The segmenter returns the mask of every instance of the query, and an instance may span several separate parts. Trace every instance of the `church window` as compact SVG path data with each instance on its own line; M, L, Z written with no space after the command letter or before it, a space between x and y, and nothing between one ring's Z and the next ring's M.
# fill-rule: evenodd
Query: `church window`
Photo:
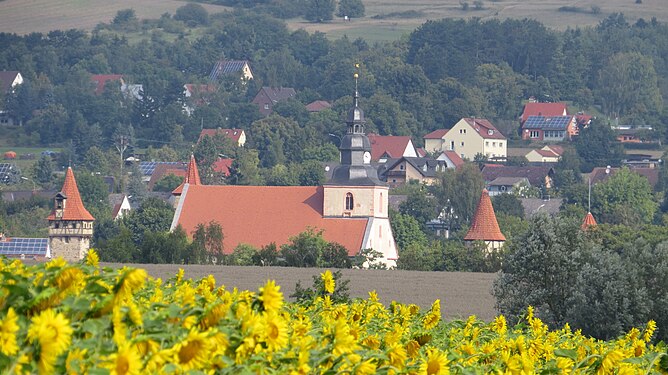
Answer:
M348 193L346 194L345 203L345 209L348 210L353 210L354 204L354 200L353 195L352 193Z
M380 196L379 212L382 213L383 211L383 194L381 191Z

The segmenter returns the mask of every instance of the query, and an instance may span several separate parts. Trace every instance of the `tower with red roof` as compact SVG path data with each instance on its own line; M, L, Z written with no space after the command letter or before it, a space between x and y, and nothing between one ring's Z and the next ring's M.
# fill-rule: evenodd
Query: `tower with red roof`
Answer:
M502 247L506 240L499 227L491 201L487 190L483 189L478 205L469 230L464 238L467 243L475 241L484 241L487 246L488 251L498 250Z
M201 185L201 182L196 162L194 155L191 155L186 174L183 183L173 190L172 194L174 198L174 207L178 206L179 201L183 192L184 187L186 184L195 185Z
M49 240L49 246L52 257L61 257L69 261L77 261L84 258L90 246L90 240L93 235L93 224L95 219L87 210L83 204L72 169L69 167L66 172L64 184L60 192L55 195L54 202L54 207L51 213L47 218L49 222L48 234Z

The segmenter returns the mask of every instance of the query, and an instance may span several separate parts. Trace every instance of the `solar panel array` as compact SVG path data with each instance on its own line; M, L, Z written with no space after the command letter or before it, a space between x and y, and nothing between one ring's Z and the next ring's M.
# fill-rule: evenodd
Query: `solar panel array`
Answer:
M217 80L221 74L225 74L237 72L241 71L246 62L247 61L223 61L221 60L216 63L210 74L209 79L212 81Z
M0 174L3 174L8 172L13 169L13 164L7 163L0 163Z
M32 255L46 256L46 253L48 245L48 238L10 238L7 240L0 241L0 255L19 255L34 256Z
M146 176L151 176L155 170L155 168L160 164L173 165L181 165L184 163L178 162L140 162L139 165L139 170Z
M523 126L523 128L528 129L538 129L565 130L572 119L572 116L554 116L550 117L542 116L529 116Z

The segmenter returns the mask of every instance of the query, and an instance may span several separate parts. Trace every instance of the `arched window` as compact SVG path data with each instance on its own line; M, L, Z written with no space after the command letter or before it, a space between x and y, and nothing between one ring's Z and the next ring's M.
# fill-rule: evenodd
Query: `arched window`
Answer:
M348 210L353 210L354 204L354 199L352 193L351 194L350 192L346 194L345 203L345 209Z

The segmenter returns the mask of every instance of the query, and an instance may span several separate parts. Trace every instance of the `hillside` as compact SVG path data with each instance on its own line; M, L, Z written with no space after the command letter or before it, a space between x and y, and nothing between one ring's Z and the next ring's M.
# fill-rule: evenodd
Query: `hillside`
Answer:
M430 19L479 17L483 20L493 18L534 18L549 27L561 30L571 27L594 25L611 13L623 12L631 23L641 17L647 19L654 17L661 21L668 21L668 9L662 0L645 0L639 5L634 0L584 1L553 0L547 1L523 0L483 1L483 9L476 10L471 0L468 11L463 11L459 0L425 0L417 3L407 0L364 0L367 17L347 22L339 19L323 24L306 23L302 20L292 20L288 22L292 29L304 28L309 31L322 31L335 38L345 34L353 38L361 36L370 40L386 40L395 39ZM119 9L133 8L139 18L157 18L166 11L173 14L175 10L187 2L174 0L141 0L137 1L121 0L111 2L96 0L82 2L71 0L31 0L0 0L0 32L26 34L32 32L47 32L51 30L77 28L90 30L100 22L110 22ZM211 14L225 9L225 7L210 5L204 5ZM558 11L562 7L570 7L577 12ZM598 7L599 13L592 12L592 7Z

